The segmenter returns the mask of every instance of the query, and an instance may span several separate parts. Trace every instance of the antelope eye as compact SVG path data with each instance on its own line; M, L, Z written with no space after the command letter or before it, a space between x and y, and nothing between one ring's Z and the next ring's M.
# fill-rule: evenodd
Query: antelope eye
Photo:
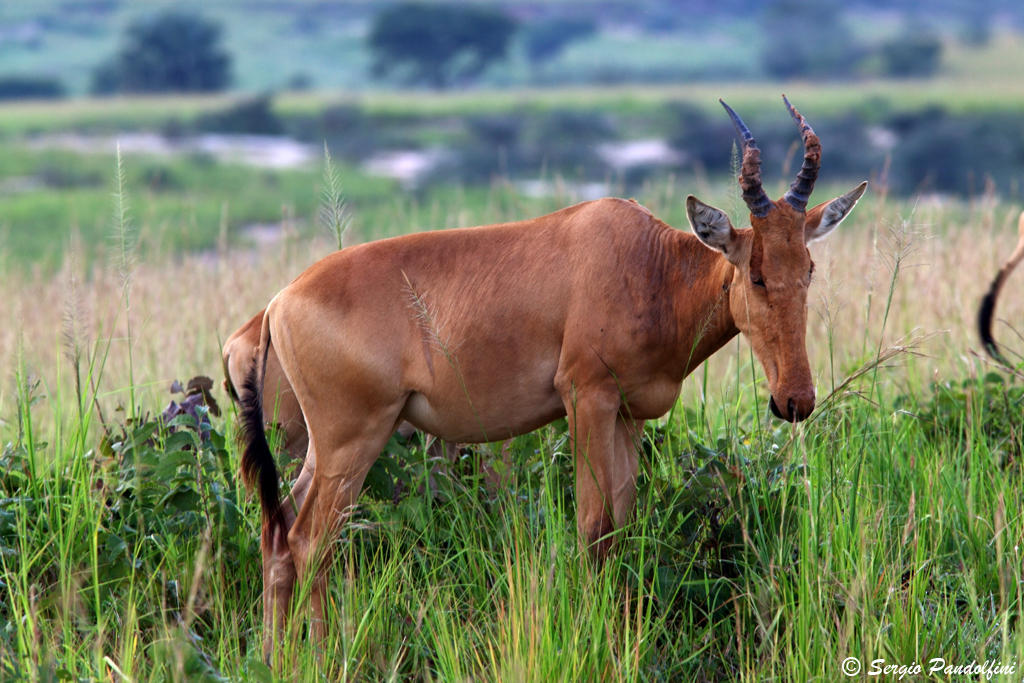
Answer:
M763 277L759 275L757 276L751 275L751 282L755 285L763 288L766 286Z

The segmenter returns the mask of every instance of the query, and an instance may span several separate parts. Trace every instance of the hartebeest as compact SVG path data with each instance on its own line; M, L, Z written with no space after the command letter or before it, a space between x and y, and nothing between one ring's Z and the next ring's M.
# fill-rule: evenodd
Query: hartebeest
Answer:
M980 336L987 352L996 360L1006 365L1010 364L1000 351L992 333L992 323L999 294L1013 270L1024 258L1024 211L1021 212L1018 222L1019 240L1015 249L1000 269L982 300L978 315L978 327Z
M581 542L600 558L610 549L610 533L625 523L634 505L639 436L644 421L664 415L678 398L683 378L740 331L747 337L768 378L771 411L782 420L801 421L813 411L815 394L805 346L807 293L813 266L806 244L836 228L863 194L866 184L809 210L805 208L820 166L820 141L802 116L783 98L802 135L805 154L797 179L779 201L770 200L761 186L759 147L739 116L723 103L744 142L740 181L752 228L736 230L725 213L688 196L685 207L696 238L669 227L636 202L610 198L587 202L527 221L408 235L347 248L312 265L269 303L261 332L260 354L273 346L305 416L316 461L308 493L291 528L281 513L276 470L262 431L261 385L265 372L246 382L243 415L250 439L241 462L248 483L258 483L273 554L264 577L266 642L283 623L296 577L312 576L313 634L322 635L329 541L356 500L366 473L401 419L452 442L507 440L567 414L575 463L577 521Z

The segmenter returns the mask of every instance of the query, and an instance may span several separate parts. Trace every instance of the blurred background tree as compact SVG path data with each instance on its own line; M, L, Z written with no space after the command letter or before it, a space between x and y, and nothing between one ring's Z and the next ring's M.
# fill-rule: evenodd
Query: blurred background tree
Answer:
M0 100L29 98L36 99L46 99L59 98L65 96L66 90L60 80L54 77L41 75L27 75L13 74L11 75L0 75Z
M92 92L99 94L118 92L209 92L222 90L230 85L231 58L222 45L222 30L219 24L197 15L167 9L159 14L144 17L132 22L125 31L121 48L113 58L97 67L93 75Z
M535 22L524 28L524 42L526 55L532 67L536 69L548 61L555 58L572 42L592 35L597 31L597 25L593 20L582 18L554 18L549 20Z
M780 79L807 78L823 78L849 77L863 50L842 20L842 5L836 0L775 0L765 8L763 28L762 65L769 76Z
M516 21L501 11L478 5L408 3L394 5L381 11L374 20L367 40L374 56L373 73L382 76L394 74L407 83L424 83L434 88L443 89L457 83L469 82L479 77L491 63L504 57L517 25Z
M937 35L917 27L908 27L902 34L883 42L879 48L883 73L896 78L917 77L926 77L934 75L939 69L943 50L942 41Z
M977 48L987 45L992 40L992 9L987 3L981 2L968 3L965 9L963 24L959 31L959 36L965 45Z

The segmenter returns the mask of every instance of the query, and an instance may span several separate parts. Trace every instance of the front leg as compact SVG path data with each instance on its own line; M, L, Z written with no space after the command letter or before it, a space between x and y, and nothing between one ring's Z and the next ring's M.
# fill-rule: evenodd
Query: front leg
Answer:
M577 521L580 541L596 559L603 560L611 550L613 540L610 534L626 522L635 502L638 459L636 444L643 422L622 419L619 414L622 407L617 389L613 386L594 390L573 390L564 395L575 462Z
M620 412L615 424L615 455L612 463L613 473L611 479L616 486L611 495L613 519L616 530L622 528L628 521L635 510L638 468L644 424L643 420L625 419Z

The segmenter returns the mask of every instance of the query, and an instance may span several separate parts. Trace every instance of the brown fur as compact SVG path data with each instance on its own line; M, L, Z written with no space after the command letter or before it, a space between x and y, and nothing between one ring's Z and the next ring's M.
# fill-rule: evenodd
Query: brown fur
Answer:
M283 431L283 441L287 452L293 459L301 460L306 457L309 441L305 420L293 391L281 367L272 343L268 350L263 380L264 397L262 404L265 425L275 425ZM239 401L238 388L243 386L247 375L255 362L265 310L260 311L230 336L223 346L222 354L225 376L223 383L225 390L234 401ZM454 456L456 446L446 444L435 438L430 441L429 457L450 461ZM417 430L410 423L402 422L397 431L402 438L407 439ZM267 393L268 387L272 393Z

